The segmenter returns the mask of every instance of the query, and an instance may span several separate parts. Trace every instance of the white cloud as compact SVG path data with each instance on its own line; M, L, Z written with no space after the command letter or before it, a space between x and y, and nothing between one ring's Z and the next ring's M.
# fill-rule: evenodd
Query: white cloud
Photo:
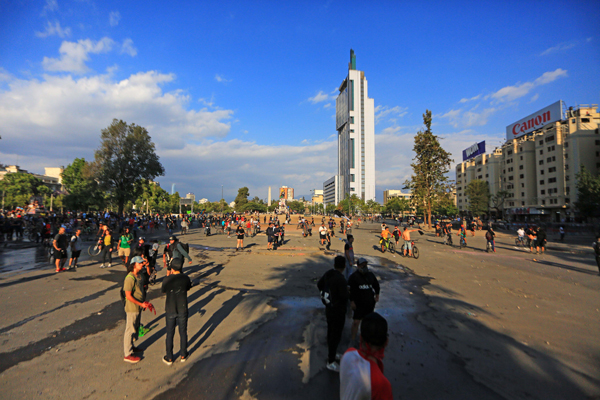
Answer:
M478 100L481 96L482 95L479 95L472 97L468 99L467 98L463 98L458 102L462 103L466 103L466 102Z
M391 108L388 106L383 106L379 105L374 108L375 120L375 124L377 124L383 120L387 116L395 115L399 117L404 117L407 113L407 107L403 107L397 106Z
M571 42L567 43L561 43L555 46L551 47L540 53L540 56L543 56L559 52L565 51L574 47L579 43L576 42Z
M56 0L46 0L46 3L43 9L43 14L44 14L48 11L56 11L58 8L58 4Z
M486 99L491 98L499 102L510 101L526 96L532 89L538 86L547 84L559 78L568 76L567 71L559 68L554 71L545 72L544 74L533 81L505 87L490 95L486 96Z
M88 71L86 64L89 59L89 53L93 54L104 53L110 51L114 45L114 41L106 36L98 41L94 41L87 39L76 42L63 41L59 49L60 59L44 57L42 64L46 70L51 71L71 72L80 74Z
M48 20L44 32L35 32L36 37L44 38L56 35L62 38L68 37L71 33L71 28L67 27L63 29L58 21L55 21L54 24Z
M133 57L137 56L137 50L134 46L133 44L133 40L129 38L128 38L123 41L121 52L123 54L127 54Z
M533 103L534 102L539 98L539 94L535 94L530 100L529 103Z
M224 77L218 74L215 75L215 79L217 82L224 83L228 83L232 81L232 80L224 78Z
M465 111L461 109L455 110L451 110L444 114L439 116L439 118L444 118L448 119L450 124L455 127L461 127L482 126L486 124L490 116L494 114L497 110L497 108L487 108L480 112L475 111L479 107L477 106Z
M119 11L111 11L109 15L109 23L111 27L114 27L118 25L121 19L121 15Z
M317 104L317 103L329 101L334 99L334 97L333 96L323 92L324 91L320 91L314 96L309 98L308 101L309 101L313 104Z

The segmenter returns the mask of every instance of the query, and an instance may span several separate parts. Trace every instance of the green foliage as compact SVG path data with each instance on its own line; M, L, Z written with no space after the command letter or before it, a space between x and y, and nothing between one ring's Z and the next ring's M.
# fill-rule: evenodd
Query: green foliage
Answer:
M465 195L468 196L468 209L472 214L474 216L480 216L484 214L488 213L489 209L490 195L488 182L479 179L475 179L470 182L467 186L465 190Z
M347 215L354 215L359 210L364 210L364 202L355 194L348 196L347 193L345 199L341 200L338 204L337 208L339 209Z
M415 137L415 143L413 149L416 155L412 164L413 172L411 179L405 182L405 187L411 189L413 206L418 209L422 207L425 213L427 226L431 226L431 214L436 204L442 195L447 192L451 184L446 174L450 171L450 165L453 160L450 158L451 154L444 150L439 143L438 137L431 132L431 124L432 122L431 111L426 110L423 119L425 127L425 131L419 131Z
M393 197L388 199L388 201L384 208L384 212L392 214L401 214L399 213L410 211L411 209L410 200L398 197Z
M155 152L155 146L145 128L133 124L127 125L125 121L114 119L111 125L101 131L101 144L99 149L95 151L95 160L93 164L94 175L103 189L109 192L118 205L118 213L122 214L126 201L133 201L139 193L140 183L144 180L151 180L164 174L164 169Z
M337 208L337 206L331 203L329 205L328 203L325 210L327 215L331 215Z
M304 213L305 211L305 207L303 202L301 201L290 201L286 203L288 207L289 207L291 211L294 211L298 213Z
M28 205L32 196L41 196L49 194L50 190L45 186L42 181L30 174L26 173L17 172L15 173L8 173L0 183L0 188L4 193L4 200L5 208L13 208L18 206L25 207Z
M257 202L252 201L250 202L249 202L243 206L238 210L237 211L241 212L245 212L247 211L252 212L256 211L263 212L263 213L267 211L267 206L263 204L261 204Z
M574 205L583 217L600 217L600 175L595 176L582 165L580 171L576 174L578 198Z
M374 200L368 200L365 205L365 212L369 214L373 214L378 213L380 212L381 206L379 203Z
M238 190L238 194L235 199L235 207L236 211L242 211L242 209L248 202L249 193L249 189L247 187L243 187L239 189Z
M105 194L101 191L97 182L93 179L93 175L91 171L90 164L86 162L84 158L76 158L73 163L68 165L64 170L62 174L62 182L68 192L64 199L64 204L67 209L72 210L99 210L103 208L105 203Z
M500 214L496 217L502 218L503 211L504 207L504 203L509 194L509 192L505 190L499 190L498 193L490 197L491 203L491 208L497 211Z

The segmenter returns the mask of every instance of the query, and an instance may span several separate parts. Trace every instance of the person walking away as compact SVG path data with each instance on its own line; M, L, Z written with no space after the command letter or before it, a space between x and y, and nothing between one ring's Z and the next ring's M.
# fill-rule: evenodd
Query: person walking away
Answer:
M54 238L53 242L53 246L55 251L55 256L56 272L65 271L64 265L66 261L67 255L68 238L65 233L65 228L60 226L58 233Z
M537 244L536 240L537 240L536 234L536 230L533 228L529 228L526 232L526 234L529 240L530 252L533 253L533 249L536 248L537 248Z
M559 230L560 236L560 241L562 242L564 241L565 231L563 226L560 226Z
M243 244L243 240L245 235L245 231L242 225L240 224L239 224L236 229L237 240L236 251L244 250L243 249L244 245Z
M346 260L341 256L337 256L334 260L334 268L326 272L316 284L321 294L321 299L325 306L325 311L327 323L327 334L328 356L326 367L330 370L335 372L339 372L339 358L336 354L342 335L345 323L345 317L348 299L348 293L347 282L344 276L344 272L346 265Z
M77 267L77 262L83 248L83 242L80 236L81 232L81 229L77 229L74 236L72 236L70 244L71 246L71 257L69 261L69 269L74 268L76 271Z
M175 263L172 267L172 273L164 279L161 289L161 293L166 293L165 309L166 325L166 354L163 358L163 362L170 366L173 362L173 343L176 325L178 327L180 339L180 361L184 362L188 359L187 344L187 333L188 307L187 292L191 289L192 285L191 281L188 276L182 273L182 264Z
M183 267L184 259L185 257L189 262L189 264L192 264L192 260L188 253L183 248L176 236L173 235L169 237L169 244L165 247L163 257L164 266L167 270L167 277L172 273L172 266L176 264L181 264Z
M187 220L187 218L183 218L181 222L181 229L182 235L185 235L187 233L189 224Z
M146 294L140 280L140 271L142 270L144 261L142 257L137 256L133 258L128 266L128 273L125 279L123 289L125 296L125 303L126 323L124 337L124 362L135 363L139 362L141 358L133 354L140 350L133 346L133 342L137 337L141 320L141 314L142 310L148 309L152 311L154 308L151 303L145 301Z
M384 370L383 361L385 348L388 344L388 323L379 313L373 312L364 317L361 328L359 349L349 348L342 357L340 368L340 400L358 400L367 399L392 400L393 396L390 382L383 374Z
M120 236L117 246L118 255L126 267L129 262L130 255L131 253L131 245L133 242L133 237L130 233L130 227L125 227L124 232Z
M272 250L273 246L274 232L273 223L271 222L269 222L269 226L266 230L267 240L268 238L267 250Z
M380 287L377 279L373 273L368 270L368 261L361 257L358 261L358 268L350 277L348 281L349 291L349 296L351 303L351 307L353 311L353 322L351 330L351 343L355 342L357 332L362 319L368 314L374 311L375 304L379 301Z
M592 244L592 248L593 248L597 265L599 272L599 276L600 274L600 235L597 235L597 241Z
M344 271L344 276L347 282L352 273L354 272L354 267L355 263L353 245L354 240L353 235L348 235L344 249L345 259L346 263L346 267Z
M536 253L538 253L542 254L545 252L547 237L546 233L544 229L540 227L537 228L536 237Z
M490 244L493 251L494 252L496 252L495 247L495 242L494 237L495 239L495 233L491 227L488 227L488 229L485 235L486 241L487 241L486 246L486 250L487 248L487 244Z

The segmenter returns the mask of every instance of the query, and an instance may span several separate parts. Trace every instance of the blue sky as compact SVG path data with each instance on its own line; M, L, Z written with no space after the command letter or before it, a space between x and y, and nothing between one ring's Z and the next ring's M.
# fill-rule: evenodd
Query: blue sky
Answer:
M0 1L0 163L18 165L35 173L47 166L69 165L76 156L92 160L101 132L115 117L148 128L167 174L157 179L167 191L175 182L177 191L218 201L223 184L226 200L232 201L240 186L249 186L251 197L267 198L267 188L285 185L295 188L296 195L307 195L337 172L337 146L334 116L336 89L345 77L351 47L357 53L357 69L364 71L376 109L376 164L377 198L381 202L383 189L398 189L409 176L414 134L421 128L423 111L433 111L433 130L458 163L462 150L477 141L486 140L489 152L505 139L505 126L560 99L570 106L600 102L600 3L596 1L411 2L305 1L186 2L180 4L152 1L142 3L103 1Z

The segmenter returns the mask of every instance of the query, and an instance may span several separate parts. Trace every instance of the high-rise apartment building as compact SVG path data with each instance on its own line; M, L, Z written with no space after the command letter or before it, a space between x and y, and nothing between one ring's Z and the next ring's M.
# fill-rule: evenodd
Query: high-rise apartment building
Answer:
M356 58L353 50L351 50L347 76L341 84L336 102L336 129L338 133L338 169L337 196L341 201L347 196L355 194L364 201L375 200L375 154L374 131L374 100L368 97L368 84L363 71L356 70Z
M492 197L501 191L507 194L501 207L510 220L517 221L541 220L551 222L571 221L575 218L576 211L573 205L577 200L576 175L583 166L594 175L600 171L600 114L597 110L598 105L582 105L569 109L556 121L550 122L527 134L516 139L509 140L490 154L482 154L456 165L456 181L457 203L459 211L468 211L468 198L465 193L466 188L473 179L487 180Z

